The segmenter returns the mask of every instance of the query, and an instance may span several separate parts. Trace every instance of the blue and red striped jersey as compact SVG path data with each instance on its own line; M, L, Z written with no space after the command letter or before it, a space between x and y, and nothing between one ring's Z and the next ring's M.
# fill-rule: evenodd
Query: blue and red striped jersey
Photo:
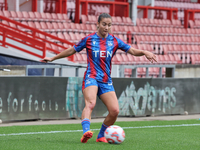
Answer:
M78 52L79 52L85 48L86 48L87 54L87 68L84 75L84 79L88 77L96 79L98 81L108 83L112 83L111 74L111 68L112 66L111 61L117 50L120 49L126 52L130 49L131 46L127 44L120 39L111 34L107 34L109 35L105 38L102 38L97 35L97 33L92 33L85 37L78 43L75 46L74 44L74 49Z

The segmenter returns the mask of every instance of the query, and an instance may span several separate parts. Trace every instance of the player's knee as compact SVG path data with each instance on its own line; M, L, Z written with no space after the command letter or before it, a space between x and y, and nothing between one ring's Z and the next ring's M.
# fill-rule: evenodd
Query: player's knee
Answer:
M113 117L117 117L119 113L119 108L115 108L113 109L109 112Z
M87 107L91 110L93 110L96 104L96 102L94 101L90 101L87 105Z

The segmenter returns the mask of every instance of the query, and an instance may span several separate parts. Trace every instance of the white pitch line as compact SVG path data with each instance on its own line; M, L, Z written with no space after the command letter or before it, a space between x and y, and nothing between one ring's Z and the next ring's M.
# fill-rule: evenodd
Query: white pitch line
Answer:
M0 136L8 136L23 135L27 135L42 134L46 134L59 133L74 132L82 132L82 130L66 130L64 131L55 131L39 132L35 132L19 133L4 134L0 134ZM143 128L158 128L173 127L184 127L188 126L186 127L195 126L200 126L200 124L182 124L180 125L164 125L150 126L146 126L130 127L121 127L124 129L136 129L140 128L138 129ZM91 131L100 130L98 129L91 129Z

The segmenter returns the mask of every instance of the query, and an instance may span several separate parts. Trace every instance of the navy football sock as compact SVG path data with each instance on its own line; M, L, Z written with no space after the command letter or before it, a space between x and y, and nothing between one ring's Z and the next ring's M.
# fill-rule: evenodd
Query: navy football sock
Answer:
M97 138L100 139L98 138L104 137L104 133L108 126L103 123Z

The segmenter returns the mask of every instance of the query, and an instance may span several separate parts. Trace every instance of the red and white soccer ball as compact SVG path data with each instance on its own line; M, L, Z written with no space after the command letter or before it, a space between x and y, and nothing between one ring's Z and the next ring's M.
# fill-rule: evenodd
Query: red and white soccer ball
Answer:
M119 126L115 125L112 125L110 126L105 130L104 135L108 142L108 143L113 144L120 144L124 141L125 137L125 133L123 129Z

